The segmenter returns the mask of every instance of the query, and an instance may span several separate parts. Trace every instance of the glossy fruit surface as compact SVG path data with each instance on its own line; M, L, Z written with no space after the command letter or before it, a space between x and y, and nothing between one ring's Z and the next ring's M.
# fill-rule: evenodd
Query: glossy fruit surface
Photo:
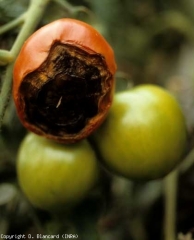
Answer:
M83 199L94 186L97 183L99 170L95 155L89 144L86 140L80 142L72 145L62 145L43 138L32 133L29 133L24 139L19 150L17 160L17 171L19 184L24 193L32 204L36 207L47 210L54 211L61 211L73 205Z
M95 132L94 139L99 150L103 158L104 164L112 171L120 175L131 179L146 180L161 178L170 172L181 160L185 152L187 141L187 133L185 121L182 111L173 96L163 89L157 86L146 84L135 87L130 90L118 93L115 95L113 104L111 108L109 116L99 129Z
M81 21L66 18L57 20L41 28L28 38L21 50L15 62L13 80L13 96L19 117L24 126L31 131L57 141L65 143L73 143L89 136L103 121L107 114L112 102L114 90L114 76L116 69L116 65L113 50L104 38L91 26Z

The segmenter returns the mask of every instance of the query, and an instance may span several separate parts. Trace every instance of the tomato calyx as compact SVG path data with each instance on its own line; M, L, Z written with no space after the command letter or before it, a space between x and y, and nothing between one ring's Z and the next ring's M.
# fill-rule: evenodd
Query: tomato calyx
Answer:
M102 103L107 101L107 96L111 90L111 83L112 75L108 69L107 65L103 56L81 46L69 43L62 43L56 40L51 47L50 51L47 57L40 67L32 72L26 75L21 84L19 89L20 95L20 102L25 110L26 115L25 117L28 122L37 126L44 132L57 136L62 136L65 134L77 134L84 129L90 119L101 113L105 105L107 105Z

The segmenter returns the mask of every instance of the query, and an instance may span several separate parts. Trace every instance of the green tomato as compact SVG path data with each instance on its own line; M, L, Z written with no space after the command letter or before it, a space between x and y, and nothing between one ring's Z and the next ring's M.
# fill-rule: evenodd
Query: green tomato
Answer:
M131 179L140 180L147 180L161 178L167 174L179 163L185 152L187 141L187 133L185 120L182 112L176 100L165 90L157 86L149 84L143 84L130 90L118 93L115 95L113 104L108 117L102 125L96 132L94 136L94 140L101 155L104 163L109 169L120 175Z
M72 206L83 199L95 185L97 183L99 172L99 166L93 150L86 140L72 145L64 145L55 143L31 133L29 133L23 141L20 147L17 158L17 169L19 185L29 200L34 206L45 210L56 211L68 208L70 206Z

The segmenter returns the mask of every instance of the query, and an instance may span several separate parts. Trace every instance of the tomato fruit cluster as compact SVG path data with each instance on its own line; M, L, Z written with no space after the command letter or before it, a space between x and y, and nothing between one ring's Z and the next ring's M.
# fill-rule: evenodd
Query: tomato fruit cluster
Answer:
M114 94L114 74L116 70L116 65L112 49L102 36L89 25L73 19L60 19L42 28L33 34L25 43L16 61L14 69L13 95L19 118L25 127L33 133L29 133L23 141L18 152L17 163L17 170L19 183L23 191L34 206L47 210L59 210L75 204L83 199L97 183L100 171L99 163L101 162L111 172L123 177L136 180L148 180L160 178L168 174L183 158L187 144L187 130L184 116L176 100L165 90L160 87L152 85L141 85L129 90ZM89 135L101 157L101 161L98 160L92 148L86 139Z

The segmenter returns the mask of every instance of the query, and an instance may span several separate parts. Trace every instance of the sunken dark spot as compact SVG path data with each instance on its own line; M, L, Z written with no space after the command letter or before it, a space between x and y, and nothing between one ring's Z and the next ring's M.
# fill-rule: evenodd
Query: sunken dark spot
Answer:
M20 92L24 103L27 120L32 124L36 125L42 130L51 134L61 135L66 134L75 134L80 132L86 125L89 119L90 119L97 115L99 111L99 101L106 93L111 75L102 56L98 54L89 54L85 51L77 47L67 44L62 44L57 42L53 45L47 58L39 68L33 72L28 74L23 81L20 87Z

